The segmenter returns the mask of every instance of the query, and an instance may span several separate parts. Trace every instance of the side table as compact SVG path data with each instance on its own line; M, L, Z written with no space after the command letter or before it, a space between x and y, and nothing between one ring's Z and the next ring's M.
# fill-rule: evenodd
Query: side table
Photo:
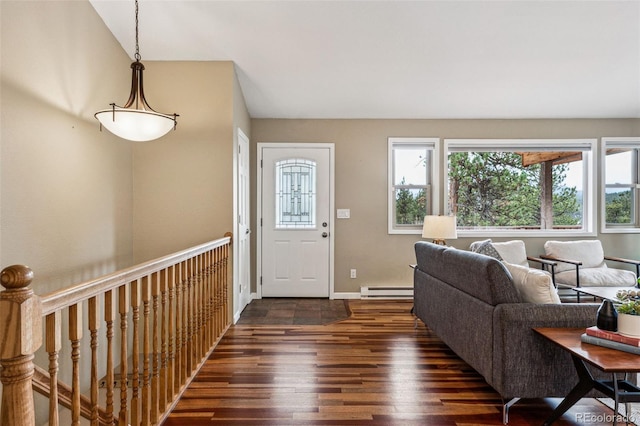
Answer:
M592 389L597 389L614 400L614 425L617 425L618 409L619 403L640 402L640 388L625 379L618 379L615 373L627 373L640 372L640 357L635 354L581 342L581 335L585 332L585 328L534 328L533 330L568 352L571 356L578 375L578 383L555 409L543 425L550 425L561 416L588 392ZM585 364L587 363L604 372L612 373L612 380L595 380Z

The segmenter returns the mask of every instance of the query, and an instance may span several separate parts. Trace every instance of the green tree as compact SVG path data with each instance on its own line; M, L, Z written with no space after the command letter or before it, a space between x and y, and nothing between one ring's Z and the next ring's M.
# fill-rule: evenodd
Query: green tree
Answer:
M541 189L540 184L540 165L524 167L520 156L512 152L456 152L449 156L450 201L451 207L456 213L459 226L522 227L540 226ZM563 186L566 175L567 165L553 166L553 197L554 225L576 225L580 219L580 206L576 196L576 189Z
M631 223L631 215L632 207L631 190L611 194L607 194L605 200L605 215L607 223L618 224Z
M396 194L396 224L418 224L422 223L426 210L426 195L423 189L417 191L404 188L400 188ZM404 185L406 182L404 177L399 185Z

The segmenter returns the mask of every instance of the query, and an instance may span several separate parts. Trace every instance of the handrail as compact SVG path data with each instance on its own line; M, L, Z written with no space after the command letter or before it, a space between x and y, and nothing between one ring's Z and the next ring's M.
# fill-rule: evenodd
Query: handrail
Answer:
M162 257L109 274L102 277L84 282L65 289L56 291L40 296L43 317L67 306L71 302L77 303L114 289L125 283L139 279L152 273L190 258L199 253L217 248L230 243L232 238L229 236Z
M59 425L58 405L71 407L71 425L78 425L81 416L90 418L91 424L146 425L159 424L168 414L230 324L228 262L230 254L231 234L227 233L225 237L162 257L57 291L38 297L29 287L34 274L27 266L15 265L2 269L1 282L5 289L0 294L0 376L3 387L0 426L30 426L35 424L33 389L49 394L49 425ZM43 383L45 376L40 369L34 382L34 353L43 344L48 357L48 390ZM61 350L63 346L62 315L68 318L67 340L72 354L59 365ZM106 407L98 406L98 372L105 372ZM116 368L121 372L119 412L114 381ZM67 371L72 378L68 389L57 379L60 371ZM90 358L91 370L88 375L80 370L80 357ZM82 350L82 341L89 341L89 350ZM89 388L89 395L81 395L82 387ZM86 338L82 335L85 328L90 332ZM106 350L97 347L106 341ZM83 318L89 319L83 327Z

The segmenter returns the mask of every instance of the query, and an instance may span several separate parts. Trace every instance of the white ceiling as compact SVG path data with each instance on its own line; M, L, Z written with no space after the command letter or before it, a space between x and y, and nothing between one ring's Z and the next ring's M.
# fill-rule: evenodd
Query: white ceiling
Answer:
M259 118L640 118L640 0L622 1L513 0L377 1L218 1L140 0L139 13L140 52L144 60L197 61L231 60L237 65L238 75L251 117ZM89 0L125 50L133 57L135 48L133 0Z

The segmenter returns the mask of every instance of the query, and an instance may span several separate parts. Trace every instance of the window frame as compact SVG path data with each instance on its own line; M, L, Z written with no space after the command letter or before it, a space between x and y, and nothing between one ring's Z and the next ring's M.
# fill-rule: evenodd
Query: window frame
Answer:
M431 150L431 160L429 165L430 171L427 176L431 183L431 187L419 185L414 186L417 188L423 188L430 189L431 211L427 210L427 214L438 214L440 203L440 172L439 167L440 157L440 138L420 137L388 137L388 165L387 169L388 179L388 234L411 234L422 235L422 225L407 225L400 227L396 226L395 221L395 192L396 186L394 182L394 157L394 150L403 147L414 146L417 148L423 147L428 150Z
M607 186L606 181L606 153L607 147L627 147L640 150L640 137L601 137L600 162L600 167L601 175L599 196L600 194L600 233L640 233L640 170L636 176L635 189L635 194L636 198L635 203L636 212L635 224L631 225L608 225L606 222L606 202L605 204ZM640 158L636 159L640 164ZM637 156L640 157L640 153Z
M458 229L458 237L468 237L472 238L487 237L519 237L523 238L540 237L573 237L596 236L596 230L595 224L596 212L595 204L597 187L595 179L597 151L597 139L557 139L444 139L444 144L442 152L444 174L443 181L447 187L443 189L443 198L448 199L449 177L448 155L451 149L462 151L485 151L489 150L513 152L527 150L538 151L580 151L584 152L583 161L585 166L583 170L583 227L578 230L558 230L546 229L524 230L478 229L473 230L463 229ZM444 205L445 214L450 214L450 208L445 200Z

